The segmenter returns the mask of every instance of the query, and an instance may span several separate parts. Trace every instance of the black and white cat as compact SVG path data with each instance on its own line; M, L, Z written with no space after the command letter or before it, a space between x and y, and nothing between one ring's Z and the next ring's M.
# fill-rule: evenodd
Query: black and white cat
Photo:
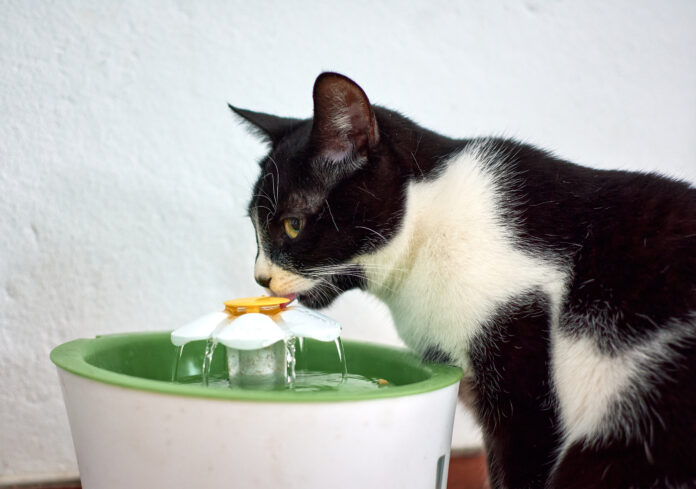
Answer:
M465 371L462 391L483 429L492 488L696 488L696 190L686 183L653 174L595 170L563 161L542 150L515 141L496 139L449 139L421 127L396 112L371 105L363 90L348 77L325 72L314 83L314 119L283 118L230 107L271 144L270 153L263 159L249 208L258 240L255 279L277 295L293 295L310 307L325 307L343 291L358 287L376 295L389 306L401 339L425 359L456 364Z

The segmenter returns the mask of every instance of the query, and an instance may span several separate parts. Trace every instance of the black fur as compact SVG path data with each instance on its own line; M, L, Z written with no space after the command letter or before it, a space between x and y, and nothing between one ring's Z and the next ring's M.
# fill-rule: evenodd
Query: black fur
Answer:
M558 447L558 417L551 387L549 364L550 360L549 313L548 303L542 294L532 294L516 299L495 315L472 344L470 358L475 375L472 384L475 412L481 425L487 450L492 487L521 488L543 487L554 462L554 454Z
M424 353L422 355L422 361L430 363L453 364L451 357L446 353L436 347L431 346L425 349Z
M567 162L534 147L510 140L486 139L487 152L499 155L490 169L502 177L507 198L503 214L514 229L518 247L573 271L557 326L567 334L592 339L605 355L618 355L648 341L658 333L680 329L683 338L667 360L654 365L655 373L648 381L652 390L644 401L649 411L637 440L610 439L604 443L576 443L562 453L559 404L552 385L550 337L551 319L548 298L539 290L513 300L492 317L468 348L473 377L465 389L473 394L473 406L484 433L493 488L639 488L696 487L696 190L686 183L654 174L595 170ZM482 140L453 140L422 128L394 111L370 105L359 86L338 74L324 74L315 85L315 112L322 112L321 121L280 118L233 108L271 143L271 151L261 162L261 173L250 204L250 214L256 214L265 254L282 267L310 277L313 267L350 262L351 258L384 245L401 229L407 183L437 178L451 156ZM332 287L302 292L299 300L312 307L324 307L346 289L366 287L365 272L353 265L342 273L326 277ZM297 239L288 239L283 230L282 218L301 216L307 223ZM331 111L345 109L353 129L344 131L338 126L316 127L332 123ZM597 308L612 316L612 321L589 323L578 319ZM428 360L450 362L449 357L434 346L424 353ZM328 85L344 98L333 99L321 88ZM630 410L635 399L627 398L615 408Z

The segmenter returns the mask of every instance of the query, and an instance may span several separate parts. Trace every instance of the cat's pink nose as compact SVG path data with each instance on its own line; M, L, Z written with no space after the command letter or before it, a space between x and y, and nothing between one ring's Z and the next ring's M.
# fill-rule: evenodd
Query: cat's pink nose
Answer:
M258 284L265 288L269 288L271 280L271 278L270 277L260 276L255 276L255 279Z

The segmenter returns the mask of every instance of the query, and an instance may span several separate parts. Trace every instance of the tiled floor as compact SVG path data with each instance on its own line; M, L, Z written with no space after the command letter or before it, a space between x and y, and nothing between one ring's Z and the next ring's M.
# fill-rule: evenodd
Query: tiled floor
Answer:
M488 489L485 459L483 454L480 455L466 456L453 456L450 461L447 489ZM78 483L70 485L52 485L30 486L15 486L16 489L82 489Z

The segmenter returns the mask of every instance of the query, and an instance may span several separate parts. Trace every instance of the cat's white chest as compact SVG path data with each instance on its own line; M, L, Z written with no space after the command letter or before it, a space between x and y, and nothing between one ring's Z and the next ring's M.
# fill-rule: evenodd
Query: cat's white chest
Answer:
M476 153L466 152L454 158L439 177L431 181L412 183L408 189L406 207L401 229L386 246L373 253L359 257L358 262L365 265L369 289L390 307L398 333L408 346L419 353L434 347L448 354L453 361L464 368L468 368L468 344L500 307L515 297L532 290L544 292L553 304L561 301L566 273L547 261L523 251L515 245L512 224L500 218L501 195L494 174L484 168Z

